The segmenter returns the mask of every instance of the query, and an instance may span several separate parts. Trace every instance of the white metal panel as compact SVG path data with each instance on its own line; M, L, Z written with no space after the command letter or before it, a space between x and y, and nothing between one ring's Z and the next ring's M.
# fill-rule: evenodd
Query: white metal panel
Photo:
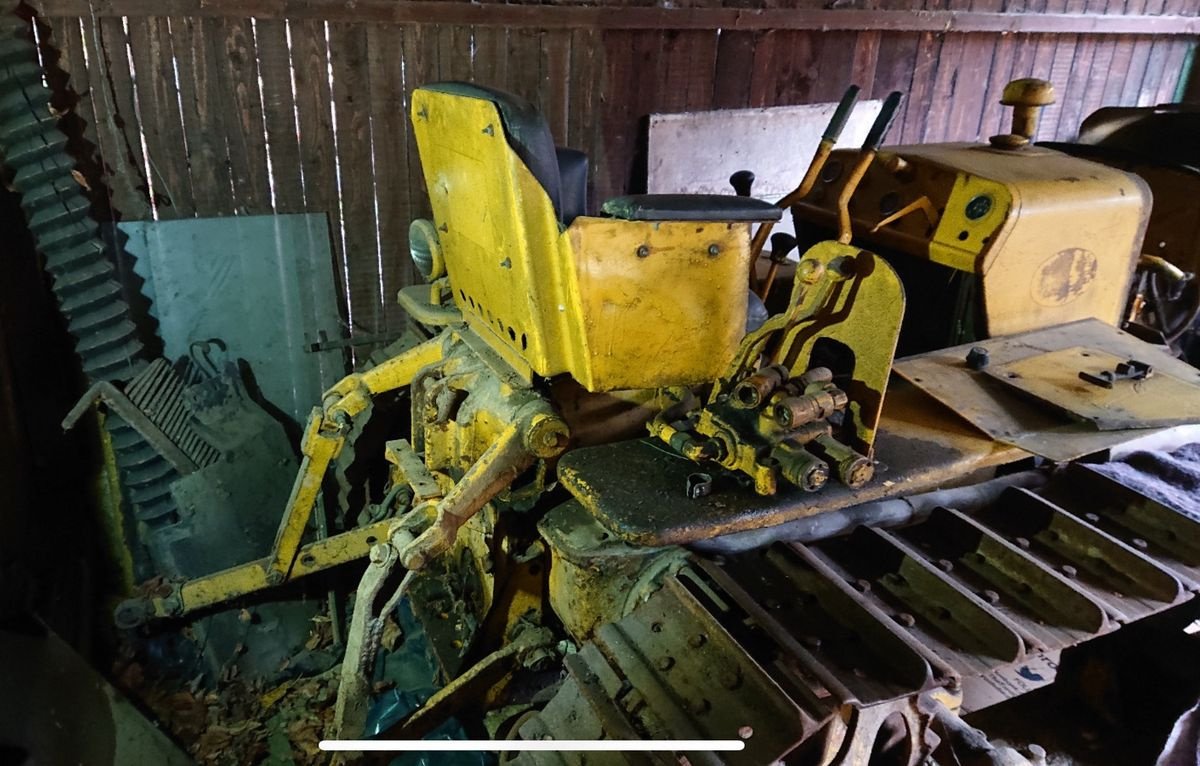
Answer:
M798 184L836 107L836 103L651 115L649 122L648 162L648 193L683 193L732 194L728 179L736 170L750 170L757 175L752 196L772 201L778 200ZM860 146L882 106L881 100L868 100L857 104L842 134L839 146Z

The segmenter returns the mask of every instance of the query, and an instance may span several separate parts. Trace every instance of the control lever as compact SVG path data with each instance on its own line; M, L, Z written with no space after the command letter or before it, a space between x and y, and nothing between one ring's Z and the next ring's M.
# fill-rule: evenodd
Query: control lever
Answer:
M829 121L808 168L799 185L775 204L786 210L804 198L810 193L839 138L855 105L860 90L858 86L853 84L848 87ZM773 222L764 222L760 226L751 242L751 280L755 279L754 265L757 261L773 228ZM758 294L760 298L765 298L766 289L762 289Z
M770 239L771 245L770 267L766 275L760 291L760 298L765 300L770 291L780 265L786 261L788 253L797 246L797 241L792 235L782 232L772 234Z
M850 244L852 237L852 228L849 210L849 203L859 184L874 160L893 122L902 99L902 94L898 91L893 91L887 97L862 146L860 153L843 186L838 199L839 240L840 244Z
M747 170L740 170L735 172L730 176L729 181L737 196L742 197L750 197L752 186L756 178L755 174L751 171Z

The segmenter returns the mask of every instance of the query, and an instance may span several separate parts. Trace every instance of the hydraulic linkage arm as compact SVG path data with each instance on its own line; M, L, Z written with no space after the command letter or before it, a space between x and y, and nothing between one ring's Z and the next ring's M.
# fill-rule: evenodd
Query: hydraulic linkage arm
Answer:
M115 619L119 627L133 627L152 619L182 615L366 556L373 544L387 538L392 521L385 520L300 546L301 541L320 493L324 476L344 445L354 417L366 409L374 396L409 385L420 370L443 359L445 337L437 336L363 373L348 375L323 396L323 407L313 408L300 444L303 458L271 550L264 558L181 583L162 595L153 595L124 601L116 608Z

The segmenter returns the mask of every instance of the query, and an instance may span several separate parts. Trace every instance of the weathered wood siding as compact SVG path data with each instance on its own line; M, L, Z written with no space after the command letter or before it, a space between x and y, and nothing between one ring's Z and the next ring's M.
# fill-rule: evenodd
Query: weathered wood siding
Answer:
M474 3L298 0L237 3L221 0L40 0L35 3L46 55L62 69L79 98L63 103L81 118L111 190L112 207L127 219L299 212L328 213L346 317L355 333L389 333L402 321L393 294L412 277L406 254L408 221L429 211L406 113L412 89L433 80L473 80L524 95L542 108L558 141L590 153L595 200L636 188L643 182L644 117L655 112L835 101L849 81L876 99L896 88L909 94L891 141L973 140L1002 130L1001 87L1012 78L1039 75L1056 84L1060 102L1045 112L1040 138L1069 139L1083 117L1102 104L1154 104L1174 99L1197 29L1194 17L1197 4L1181 0L877 0L838 3L729 0L724 6L703 0L668 9L647 3L605 7Z

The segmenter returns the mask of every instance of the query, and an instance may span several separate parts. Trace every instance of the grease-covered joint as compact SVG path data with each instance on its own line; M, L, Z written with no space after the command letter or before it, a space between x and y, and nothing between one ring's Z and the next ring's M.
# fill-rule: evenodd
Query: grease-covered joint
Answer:
M532 414L524 431L524 445L536 457L545 459L555 457L564 451L570 442L570 429L564 420L557 415L549 412L538 411Z
M737 384L734 389L732 402L733 406L739 409L752 409L760 406L768 400L773 392L781 386L790 376L790 372L785 366L776 364L765 367Z

